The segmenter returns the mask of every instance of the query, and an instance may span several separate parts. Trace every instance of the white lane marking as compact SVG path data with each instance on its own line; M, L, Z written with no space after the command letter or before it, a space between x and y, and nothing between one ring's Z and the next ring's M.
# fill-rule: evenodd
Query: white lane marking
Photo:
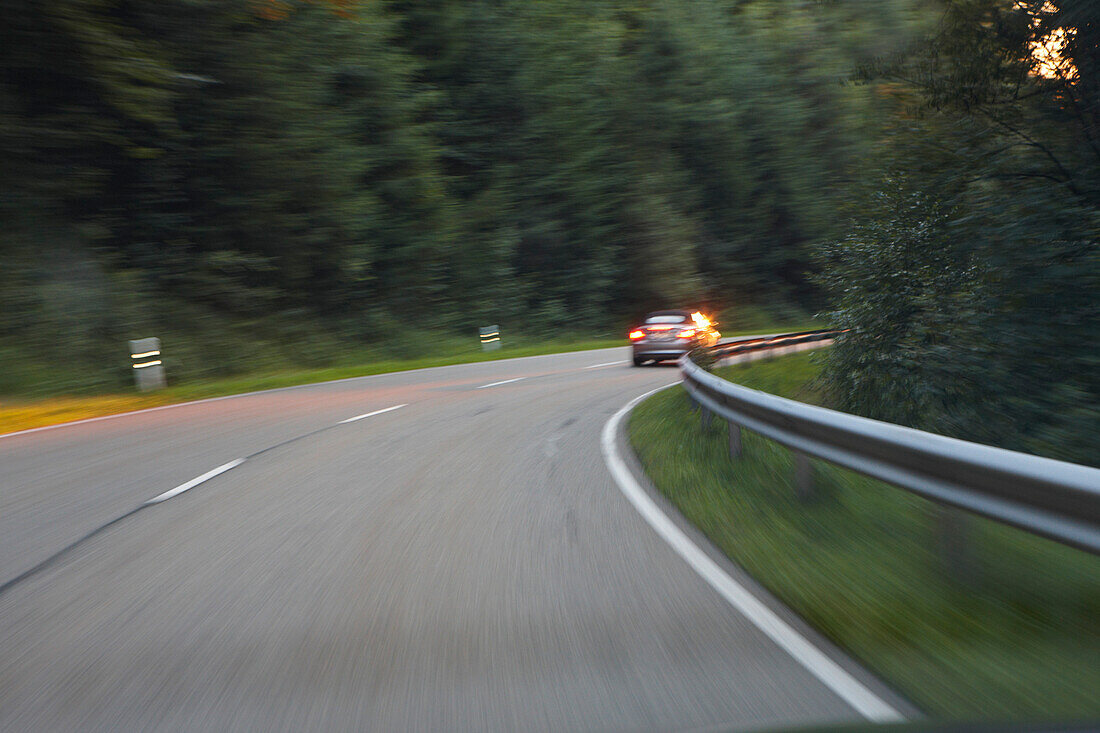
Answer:
M0 440L12 437L62 428L81 424L108 420L145 413L234 399L262 394L294 390L353 381L389 377L416 372L474 367L489 363L514 362L584 354L588 351L611 350L619 347L547 354L480 361L411 369L323 381L214 397L159 406L76 420L0 434Z
M509 379L491 383L483 385L476 387L476 389L482 389L502 385L511 383L519 381L526 379L526 377L519 377L517 378Z
M404 403L364 414L340 421L338 424L343 424L350 423L380 414L390 412L407 406L407 403Z
M7 438L88 423L110 420L134 415L245 397L262 394L294 390L353 381L387 377L414 372L472 367L487 363L523 361L575 355L591 351L612 350L622 347L606 347L608 348L546 354L445 365L433 367L424 367L393 372L388 372L309 383L194 400L94 417L75 420L0 434L0 440ZM756 338L773 334L761 334L734 338ZM723 343L731 339L722 339Z
M627 362L623 360L602 363L584 367L584 369L591 369L609 366L616 365L626 364Z
M151 505L165 501L189 490L244 463L246 459L242 458L233 460L157 496L145 502L145 505ZM343 424L357 421L369 417L399 409L408 405L406 403L378 410L341 421L339 424Z
M157 496L145 502L145 505L150 505L162 502L189 490L211 479L244 463L246 459L242 458L231 461L208 472Z
M905 721L905 717L838 665L725 572L667 517L637 482L617 451L615 438L622 420L640 401L661 390L674 386L677 382L650 391L633 399L608 420L602 431L601 445L606 463L621 491L653 529L712 587L757 628L788 653L792 658L867 719L877 722Z

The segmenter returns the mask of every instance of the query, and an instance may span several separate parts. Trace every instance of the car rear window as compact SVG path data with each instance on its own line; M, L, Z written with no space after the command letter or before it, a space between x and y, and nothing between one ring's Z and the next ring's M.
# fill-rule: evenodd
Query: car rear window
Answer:
M688 316L677 314L665 314L661 315L652 315L646 318L646 323L654 324L671 323L681 323L688 320Z

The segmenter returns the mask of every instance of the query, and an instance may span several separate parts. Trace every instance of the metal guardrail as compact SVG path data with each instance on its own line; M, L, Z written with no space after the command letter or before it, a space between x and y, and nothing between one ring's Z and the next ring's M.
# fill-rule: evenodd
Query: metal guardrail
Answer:
M740 426L775 440L801 454L805 472L809 468L804 456L816 457L873 477L941 503L950 505L1100 555L1100 469L1059 461L964 441L806 404L743 387L714 376L685 356L681 361L683 385L696 404L729 422L731 451L740 452ZM718 346L713 350L719 358L747 351L834 337L839 332L808 332Z
M752 351L769 350L777 347L831 339L844 332L840 330L817 330L742 339L712 347L709 351L715 358L722 358Z

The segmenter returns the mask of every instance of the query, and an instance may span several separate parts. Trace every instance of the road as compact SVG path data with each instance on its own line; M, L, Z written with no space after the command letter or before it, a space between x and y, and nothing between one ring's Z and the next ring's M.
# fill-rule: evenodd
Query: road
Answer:
M646 523L616 485L600 448L601 428L630 398L679 378L674 367L630 368L617 348L387 374L215 400L0 437L0 730L638 730L757 729L860 719L852 707L719 595ZM246 461L161 503L144 503L243 457Z

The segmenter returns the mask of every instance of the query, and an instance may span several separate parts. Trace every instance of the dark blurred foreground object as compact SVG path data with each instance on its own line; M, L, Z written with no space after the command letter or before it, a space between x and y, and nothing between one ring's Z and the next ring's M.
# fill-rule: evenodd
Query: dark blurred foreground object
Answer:
M640 366L648 361L656 363L665 360L678 359L694 348L716 346L720 335L708 318L698 311L682 310L654 311L646 316L644 324L630 331L629 338L631 342L634 366Z
M1068 723L967 723L936 721L918 721L898 724L860 723L821 727L772 729L770 733L966 733L1100 733L1100 721ZM706 733L718 733L722 731L732 731L732 728L716 727Z

